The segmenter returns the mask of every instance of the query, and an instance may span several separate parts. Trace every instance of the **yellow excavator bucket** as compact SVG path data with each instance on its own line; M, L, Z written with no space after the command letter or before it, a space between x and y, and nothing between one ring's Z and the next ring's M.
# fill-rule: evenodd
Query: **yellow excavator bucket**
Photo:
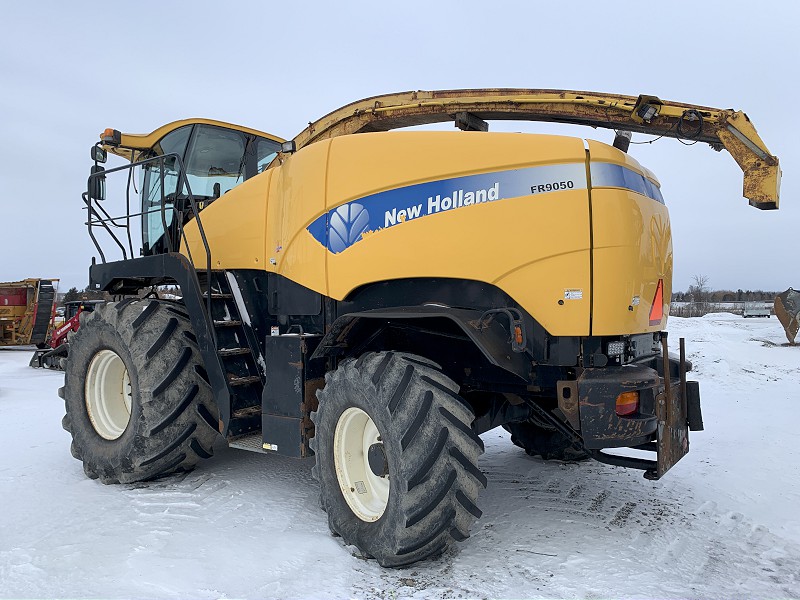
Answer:
M785 330L788 341L791 345L795 345L795 338L800 328L800 293L790 287L787 291L777 295L774 302L774 307L775 313Z

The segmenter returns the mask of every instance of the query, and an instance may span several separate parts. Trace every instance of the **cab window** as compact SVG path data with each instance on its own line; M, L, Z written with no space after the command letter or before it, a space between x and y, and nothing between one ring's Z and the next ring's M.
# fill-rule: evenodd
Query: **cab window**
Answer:
M277 142L263 138L258 138L257 145L257 173L260 173L267 169L269 165L275 157L280 149L280 144Z
M154 146L154 150L157 155L176 154L183 158L191 134L192 126L187 125L173 131L162 138L160 142Z
M164 223L169 229L172 223L174 214L173 208L176 195L179 177L179 162L173 155L165 159L163 164L164 168L162 173L160 161L149 162L142 170L142 230L144 247L146 252L155 247L164 234ZM166 135L154 148L156 154L161 156L175 154L183 158L192 130L192 126L184 126ZM164 207L164 214L162 219L161 207L162 197L165 198Z
M186 163L187 179L193 195L214 197L223 194L245 180L245 159L246 139L242 133L206 125L198 126L188 153ZM215 184L219 184L218 194L215 188Z

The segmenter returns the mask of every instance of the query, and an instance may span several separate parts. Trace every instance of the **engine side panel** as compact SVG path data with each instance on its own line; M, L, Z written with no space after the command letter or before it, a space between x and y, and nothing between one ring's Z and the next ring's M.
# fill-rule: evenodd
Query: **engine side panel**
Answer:
M327 248L329 295L340 300L364 284L389 279L424 277L445 277L477 280L500 286L554 335L588 335L589 329L590 286L588 193L586 189L585 152L582 139L493 133L394 132L341 137L333 140L329 166L327 213L308 228L314 237Z
M598 142L589 141L591 168L593 240L593 285L594 299L592 325L592 336L632 334L659 331L666 327L671 291L673 257L669 214L658 189L658 183L650 172L629 156L614 148ZM660 280L662 282L660 311L651 312ZM658 317L651 321L651 315Z

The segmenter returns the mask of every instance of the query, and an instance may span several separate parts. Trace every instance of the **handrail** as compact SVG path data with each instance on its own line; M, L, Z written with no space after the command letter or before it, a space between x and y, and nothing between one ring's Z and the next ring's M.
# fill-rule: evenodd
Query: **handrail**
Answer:
M133 169L131 169L128 174L128 182L126 188L126 214L127 212L126 225L129 248L132 257L134 255L132 237L131 239L130 222L131 213L130 202L130 188L132 183L133 173Z
M103 219L91 204L91 200L88 191L82 194L82 198L87 205L88 213L87 222L89 235L100 255L102 262L105 263L106 261L105 255L97 239L92 231L92 223L100 223L110 236L120 248L123 254L123 259L127 258L124 246L121 244L116 236L106 224L107 221L114 223L114 220L110 217L107 219ZM93 221L91 217L92 214L97 215L98 219ZM105 214L105 210L99 207Z
M160 190L161 199L160 206L160 214L163 230L163 234L167 242L167 247L170 252L173 252L172 240L166 220L166 197L164 192L165 190L164 160L163 155L159 157L159 168ZM178 219L178 215L174 214L180 229L182 219ZM177 213L173 204L172 209L173 213ZM176 194L177 196L179 187L176 185Z
M184 201L188 204L196 223L205 252L206 263L205 268L209 290L207 301L207 307L209 318L211 314L211 250L200 217L200 210L192 192L181 157L174 153L149 158L99 172L90 174L87 183L87 191L81 195L88 210L87 224L89 234L104 264L108 261L99 241L93 231L93 227L102 227L120 249L124 260L128 260L128 254L124 245L109 225L126 231L130 253L130 259L134 258L133 244L131 234L131 218L159 212L163 226L167 253L180 252L180 241L186 245L189 261L196 270L197 268L190 251L184 227L183 210L185 206L180 207L175 204L171 206L176 222L177 240L173 240L166 221L165 164L167 159L175 159L178 172L178 180L176 186L176 196L186 191ZM133 182L133 169L154 163L158 164L160 183L160 209L131 213L130 187ZM112 217L107 210L91 197L90 191L94 186L95 180L117 172L128 170L128 180L126 188L126 209L124 215ZM119 222L124 219L124 224Z

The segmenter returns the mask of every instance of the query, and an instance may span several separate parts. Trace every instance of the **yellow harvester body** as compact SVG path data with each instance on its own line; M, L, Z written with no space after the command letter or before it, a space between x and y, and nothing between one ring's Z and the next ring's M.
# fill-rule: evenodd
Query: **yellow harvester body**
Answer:
M509 294L553 335L580 336L639 333L663 329L668 311L673 262L668 211L657 193L658 183L653 174L625 153L599 142L556 136L474 132L380 132L318 141L222 196L203 211L202 223L210 246L214 269L261 269L272 271L326 296L342 301L358 287L378 281L421 277L471 279L495 285ZM316 222L338 222L343 212L350 237L340 251L334 244L343 240L329 228L327 241L313 230ZM201 239L191 222L185 228L192 256L203 256ZM661 280L662 318L650 323L651 309ZM354 211L366 211L362 225Z

